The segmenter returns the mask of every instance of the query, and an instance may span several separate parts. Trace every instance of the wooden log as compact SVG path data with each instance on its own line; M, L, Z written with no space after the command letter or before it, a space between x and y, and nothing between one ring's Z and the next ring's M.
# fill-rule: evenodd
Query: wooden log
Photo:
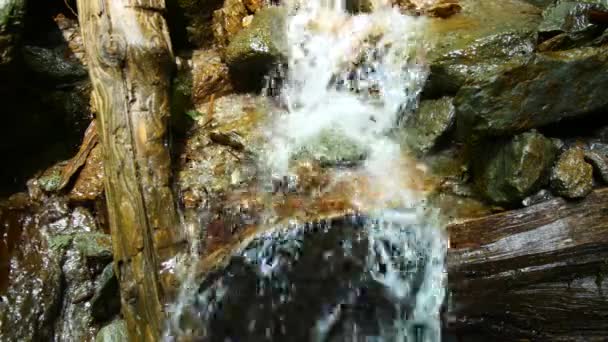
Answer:
M159 341L163 322L162 305L165 293L159 273L161 255L171 256L175 247L182 239L170 184L170 157L167 140L167 123L169 112L169 89L173 58L167 26L164 16L165 0L78 0L79 19L88 60L89 73L93 84L92 101L98 118L99 134L104 149L105 187L116 269L121 288L122 312L127 323L131 340Z
M560 199L551 200L531 207L471 220L449 226L451 248L448 255L449 284L450 292L447 330L465 337L480 334L506 340L522 338L537 340L602 340L608 333L608 263L608 188L592 192L585 200L570 202Z

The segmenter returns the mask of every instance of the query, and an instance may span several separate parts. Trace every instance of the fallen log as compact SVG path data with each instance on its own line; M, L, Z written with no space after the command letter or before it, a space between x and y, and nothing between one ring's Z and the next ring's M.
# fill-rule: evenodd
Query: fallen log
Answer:
M161 263L172 256L183 238L178 223L176 207L171 188L171 172L167 130L170 80L173 64L173 56L166 22L164 18L165 0L77 0L78 15L87 57L90 77L93 85L92 100L96 113L100 139L104 153L105 190L113 247L115 271L120 283L122 314L126 321L131 341L159 341L164 319L163 306L171 287L159 271Z
M571 202L558 198L526 208L471 220L449 226L450 248L448 256L449 286L450 297L448 301L447 332L461 336L465 342L475 336L480 336L511 340L517 339L548 340L602 340L608 336L608 280L605 276L608 271L608 189L601 189L594 192L584 200Z

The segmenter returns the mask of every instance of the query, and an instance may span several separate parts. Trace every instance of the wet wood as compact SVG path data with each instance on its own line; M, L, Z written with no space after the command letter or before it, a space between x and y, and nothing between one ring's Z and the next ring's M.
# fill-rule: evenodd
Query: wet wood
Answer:
M600 340L608 335L608 275L608 189L602 189L594 192L584 200L573 202L555 199L524 209L506 212L449 226L451 248L448 255L449 285L451 294L448 318L448 330L464 335L473 334L511 339L524 338L535 340Z
M79 19L88 60L89 71L93 86L93 106L97 114L99 134L104 150L105 189L116 269L121 288L122 312L127 323L131 341L159 341L163 320L162 305L165 299L166 290L158 271L164 257L172 257L175 246L182 240L170 185L170 161L167 139L167 123L169 112L169 90L173 61L172 49L164 16L165 0L78 0Z
M58 189L61 189L65 188L72 178L81 168L86 162L89 155L98 143L98 128L97 130L96 120L92 120L87 129L84 136L83 141L77 153L65 166L62 171L60 184Z

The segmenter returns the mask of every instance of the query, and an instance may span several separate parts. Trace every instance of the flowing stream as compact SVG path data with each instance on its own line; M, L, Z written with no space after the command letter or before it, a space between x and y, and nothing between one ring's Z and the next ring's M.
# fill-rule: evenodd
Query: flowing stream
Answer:
M354 167L365 179L365 186L354 192L351 201L361 214L313 223L293 220L290 224L265 231L235 252L227 267L206 277L202 284L193 285L193 279L186 281L178 302L174 304L166 335L166 340L270 341L441 341L439 313L444 300L446 278L444 268L446 245L437 211L425 206L423 191L410 185L416 181L411 171L416 167L393 138L396 127L417 105L419 95L427 75L424 59L423 35L426 27L425 19L405 16L388 4L375 3L372 13L349 14L341 1L311 0L285 4L288 11L286 34L288 61L281 88L275 91L287 109L268 125L269 143L262 162L271 179L296 179L289 168L293 157L305 150L314 150L313 144L322 135L338 137L363 151L364 158ZM333 180L350 181L353 165L334 168Z

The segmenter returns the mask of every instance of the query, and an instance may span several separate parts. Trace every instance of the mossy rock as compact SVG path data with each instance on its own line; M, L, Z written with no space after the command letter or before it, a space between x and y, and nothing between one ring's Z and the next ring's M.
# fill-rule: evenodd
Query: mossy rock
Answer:
M408 117L403 128L400 132L401 140L406 146L418 154L423 154L427 153L436 145L438 141L449 129L452 125L455 115L454 107L452 103L453 99L449 97L445 97L437 100L425 100L421 101L419 109Z
M225 51L224 58L237 82L251 83L254 85L259 85L262 78L274 64L280 60L284 59L287 50L285 33L286 29L286 9L277 7L269 7L260 10L254 17L250 25L239 32L231 41Z
M514 204L537 191L547 183L550 169L555 159L556 149L554 142L535 131L530 131L516 136L510 139L502 141L486 142L478 148L477 152L474 156L474 177L476 188L485 198L494 203L501 204Z
M74 235L73 244L75 248L86 258L89 263L95 263L104 264L104 265L112 260L112 244L110 235L99 233L79 233Z
M571 148L563 153L559 158L551 173L551 185L556 194L568 198L582 198L589 194L593 188L593 166L585 161L585 154L583 150L579 148Z
M298 149L291 157L292 160L312 160L320 163L320 165L325 167L340 166L351 166L361 162L365 159L369 152L365 147L354 139L337 130L328 129L321 132L310 140L306 142L306 145Z

